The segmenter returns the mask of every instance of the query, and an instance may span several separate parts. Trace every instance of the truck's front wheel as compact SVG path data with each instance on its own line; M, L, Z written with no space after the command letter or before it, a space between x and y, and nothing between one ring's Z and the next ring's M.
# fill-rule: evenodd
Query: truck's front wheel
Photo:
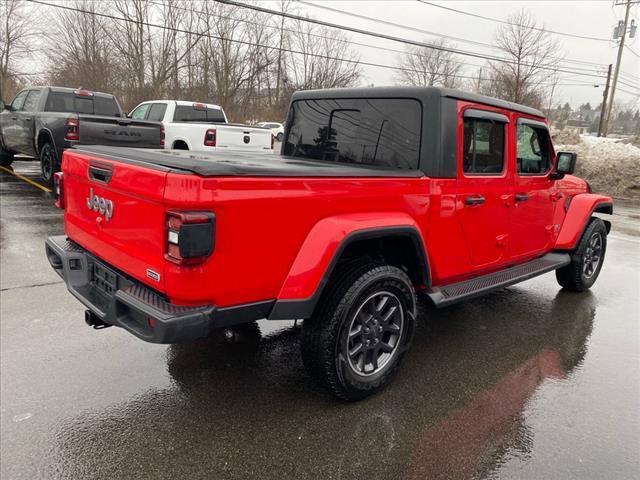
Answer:
M47 142L42 145L40 152L40 156L41 174L43 179L47 185L52 186L53 184L53 175L58 171L60 167L56 152L51 143Z
M346 400L358 400L374 393L386 385L398 367L411 341L416 306L414 290L411 281L403 271L397 267L372 263L343 271L334 278L314 315L303 323L301 343L303 361L307 370L335 395Z
M567 290L581 292L590 288L595 282L599 274L602 267L606 250L607 240L607 230L603 221L598 218L592 218L583 235L577 247L571 254L571 263L557 270L556 271L556 277L559 284Z

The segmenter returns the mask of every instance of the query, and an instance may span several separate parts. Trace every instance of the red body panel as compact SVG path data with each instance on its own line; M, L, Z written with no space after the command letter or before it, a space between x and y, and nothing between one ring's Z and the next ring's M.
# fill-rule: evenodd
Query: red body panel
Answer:
M462 137L462 111L471 106L507 115L504 173L494 176L462 175L462 147L458 148L458 178L435 179L426 177L308 178L284 177L209 177L171 172L91 157L79 152L64 152L65 228L68 237L110 264L167 296L172 303L187 305L212 304L223 307L275 299L306 299L313 295L342 240L355 231L389 227L412 227L425 245L432 286L469 278L547 253L554 248L571 248L595 202L611 200L601 196L580 195L573 200L565 222L564 198L586 191L586 184L570 176L561 181L551 181L549 174L518 179L515 161L515 127L519 114L507 110L459 101L459 137ZM208 211L215 213L215 249L203 264L192 266L177 265L163 258L167 248L166 212L170 210ZM114 215L108 222L85 205L91 187L94 194L114 201ZM97 162L111 166L114 172L108 184L89 179L88 164ZM475 194L483 195L488 202L477 206L465 206L464 197ZM532 199L527 205L515 205L514 192L526 191ZM159 281L149 277L148 268L160 275Z
M408 213L390 212L375 212L350 214L324 218L314 225L301 247L291 268L288 273L284 284L277 297L279 299L297 299L311 297L314 293L338 248L344 239L354 232L379 228L392 227L412 227L419 233L420 227Z
M613 200L609 197L595 194L584 193L576 195L572 198L557 239L555 245L555 249L562 250L570 250L575 247L586 226L588 220L592 213L599 204L611 204Z
M158 290L164 290L164 241L165 235L163 225L165 212L163 197L166 173L159 171L97 159L91 159L72 150L65 150L63 157L64 186L65 194L65 233L77 243L115 267ZM108 220L104 216L88 208L86 202L91 188L97 196L113 201L115 206L112 217ZM108 185L88 179L89 162L113 167L113 173ZM151 280L146 272L148 268L160 274L160 281Z

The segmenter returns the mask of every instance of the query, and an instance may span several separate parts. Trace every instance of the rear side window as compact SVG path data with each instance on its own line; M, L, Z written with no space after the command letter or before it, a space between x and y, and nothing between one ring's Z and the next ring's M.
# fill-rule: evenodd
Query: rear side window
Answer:
M200 108L190 105L178 105L175 110L173 122L182 123L190 122L201 123L225 123L225 119L222 110L208 107Z
M422 105L416 99L330 99L302 100L294 102L292 106L290 131L284 149L285 155L334 162L360 164L401 169L417 169L419 165L419 157L421 134Z
M519 124L517 128L517 170L519 174L543 174L549 170L550 162L550 141L548 131L543 128L538 128L525 124Z
M120 116L120 110L114 97L90 96L81 96L77 95L72 92L50 92L46 100L45 111L90 114L105 116Z
M464 117L463 169L463 172L469 174L499 174L503 171L504 161L504 136L505 124L494 120L475 118L470 118Z
M22 109L27 112L35 112L40 98L40 94L41 90L37 89L33 90L30 90Z
M164 117L167 105L162 103L154 103L151 107L147 116L147 120L154 121L162 121Z

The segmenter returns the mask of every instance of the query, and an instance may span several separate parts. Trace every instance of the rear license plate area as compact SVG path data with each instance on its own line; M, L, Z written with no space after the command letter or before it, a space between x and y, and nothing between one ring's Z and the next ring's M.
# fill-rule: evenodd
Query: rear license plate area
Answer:
M97 262L94 262L92 266L92 271L91 282L100 292L110 297L114 295L118 288L118 275L112 270Z

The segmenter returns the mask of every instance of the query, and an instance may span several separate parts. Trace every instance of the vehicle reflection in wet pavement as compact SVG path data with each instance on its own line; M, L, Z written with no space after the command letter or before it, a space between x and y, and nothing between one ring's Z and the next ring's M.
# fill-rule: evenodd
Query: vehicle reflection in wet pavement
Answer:
M500 465L506 456L531 455L533 433L528 427L523 412L536 389L548 379L562 382L583 360L595 313L594 299L590 293L580 296L558 293L547 313L518 309L522 294L512 292L488 297L482 310L500 305L510 315L488 324L460 324L456 320L466 307L445 313L435 324L422 323L410 360L391 391L360 404L337 404L306 379L298 355L298 328L288 327L263 336L255 323L235 329L231 340L222 333L196 343L170 346L167 351L167 368L176 388L151 391L93 417L83 414L58 433L62 455L82 471L82 460L111 474L126 476L131 465L147 465L157 457L166 458L146 472L152 476L159 475L173 456L186 464L173 467L188 476L284 478L298 478L315 471L327 478L397 478L405 473L408 478L467 478L483 476ZM105 450L96 455L86 445L105 445ZM188 440L179 445L176 437Z
M0 212L1 284L2 429L1 478L201 478L464 479L638 478L640 439L639 265L638 236L616 234L616 219L603 272L592 293L575 294L559 291L552 274L440 311L422 307L412 350L391 386L380 394L357 404L337 402L305 375L299 353L299 324L260 321L192 343L167 346L147 344L116 328L95 332L82 322L82 309L50 270L42 249L45 236L61 232L60 213L51 207L49 198L30 186L2 177L2 208ZM628 232L638 228L627 223Z

